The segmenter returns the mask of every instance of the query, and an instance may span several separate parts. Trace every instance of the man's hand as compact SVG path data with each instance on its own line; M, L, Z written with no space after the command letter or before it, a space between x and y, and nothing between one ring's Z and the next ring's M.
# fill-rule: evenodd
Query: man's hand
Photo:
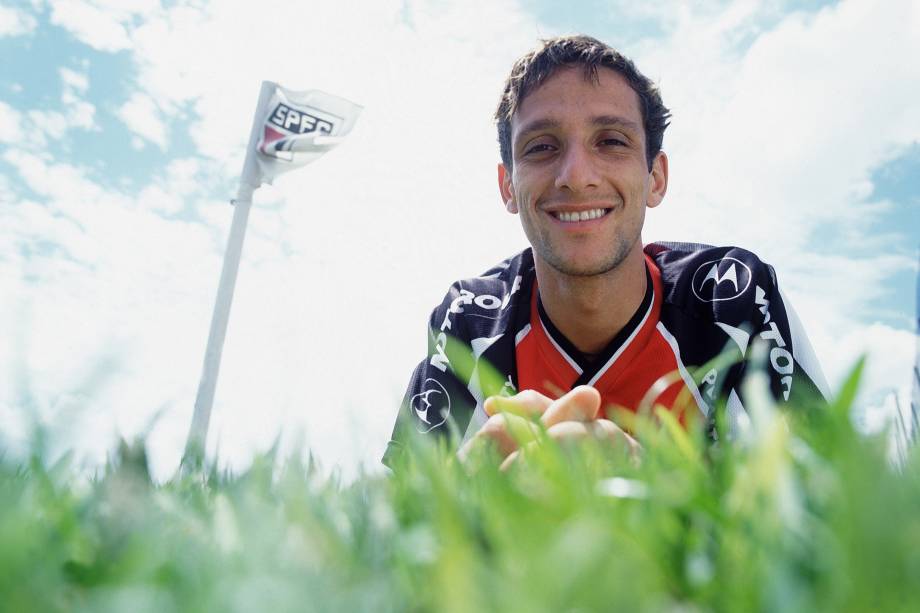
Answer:
M551 399L533 390L525 390L511 397L493 396L486 399L483 408L490 417L479 431L459 450L458 455L461 461L466 461L472 449L487 443L493 444L499 456L503 460L518 448L518 441L515 436L522 440L535 440L538 429L531 419L543 415L552 403Z
M502 462L501 469L506 470L520 455L519 441L526 448L537 444L538 426L532 421L537 415L550 436L558 442L577 442L590 439L607 441L616 445L626 444L631 454L635 456L640 448L639 444L611 421L598 417L602 401L599 392L591 386L578 386L558 399L553 400L533 390L526 390L512 397L489 397L483 405L490 417L484 426L457 452L461 461L465 461L475 447L488 443L493 444Z

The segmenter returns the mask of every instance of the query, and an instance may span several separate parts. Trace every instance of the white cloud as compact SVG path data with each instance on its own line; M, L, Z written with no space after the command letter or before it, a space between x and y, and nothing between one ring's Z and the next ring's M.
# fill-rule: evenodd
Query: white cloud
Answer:
M854 356L866 355L867 362L864 385L861 389L862 401L878 404L887 394L901 390L910 390L917 340L916 335L911 331L897 329L880 323L867 326L854 325L840 334L830 345L833 350L826 361L826 366L836 380L842 381L843 376L847 374L854 364Z
M893 460L900 459L899 455L904 451L906 443L905 435L917 437L912 421L911 403L918 399L913 388L915 359L920 355L920 337L914 334L879 325L875 325L864 330L854 331L840 341L841 345L852 345L843 350L864 352L866 356L867 364L864 379L868 384L860 388L860 397L857 401L863 410L856 414L856 424L865 432L874 433L887 429L889 437L889 450Z
M164 179L150 184L137 195L137 203L139 207L155 211L161 214L174 216L183 211L187 206L188 202L203 194L203 176L206 171L201 161L196 158L182 158L171 161L167 166Z
M671 201L678 199L694 202L694 207L668 218L672 226L703 230L710 238L723 240L741 234L751 242L771 247L772 237L783 236L783 243L799 251L830 222L843 216L858 220L867 204L852 196L864 190L871 169L886 156L920 138L920 111L912 103L920 73L917 63L896 61L895 57L920 53L920 42L914 34L917 18L909 3L889 3L883 11L870 2L852 1L825 9L813 17L794 13L763 34L742 54L736 56L725 50L731 46L717 31L688 17L669 44L648 53L650 62L661 73L664 92L671 96L675 117L669 139L673 157L684 163L674 165ZM727 207L748 221L739 228L706 223L715 216L699 213ZM676 47L695 49L693 54L678 54ZM852 40L862 40L859 54L853 49ZM874 68L882 64L891 68L881 72ZM697 208L698 200L709 205Z
M75 92L84 93L88 90L89 84L88 75L84 72L79 72L65 67L59 68L59 74L65 89L71 89Z
M891 437L891 445L897 444L896 440L898 425L894 422L899 419L904 432L910 433L911 429L910 401L909 388L905 387L890 391L883 397L879 403L866 405L865 410L860 414L855 422L860 431L871 433L877 433L887 428Z
M105 193L103 189L91 181L87 180L79 169L67 164L49 164L50 155L46 154L42 156L11 148L2 157L16 168L21 178L38 194L58 203L61 209L72 206L85 206L102 199Z
M15 109L1 100L0 101L0 142L9 143L14 143L19 142L22 138L22 115Z
M62 101L67 109L66 120L68 129L79 128L79 129L90 130L96 128L95 117L95 106L87 101L83 100L66 91L62 96Z
M48 140L59 141L72 129L92 130L98 128L95 119L96 107L83 97L88 87L87 75L64 67L58 71L62 82L61 109L32 109L25 111L24 115L0 101L0 140L37 150L47 149ZM30 138L28 142L21 141L23 124L27 127Z
M9 181L9 178L5 175L0 175L0 202L4 203L8 203L13 201L14 197L14 193Z
M62 113L58 111L31 110L27 112L27 116L31 125L35 127L42 137L36 139L36 144L43 147L45 143L44 137L49 137L53 140L58 140L62 138L66 132L69 126L68 118Z
M12 7L0 5L0 38L8 36L19 36L32 33L35 30L37 23L34 17L26 12Z
M835 316L843 316L855 321L872 321L880 300L886 297L886 285L882 282L886 276L907 271L916 271L917 262L915 258L895 253L888 253L879 248L879 255L863 255L856 253L814 254L803 250L798 253L784 254L784 264L778 277L784 290L796 297L796 305L809 303L808 320L832 321Z
M155 102L150 96L138 92L133 94L130 98L117 112L118 116L133 133L146 139L156 144L162 149L166 148L168 139L167 127Z
M920 107L913 103L920 94L920 65L898 59L920 55L920 40L916 36L920 15L916 3L891 2L882 9L869 1L853 0L825 8L815 14L791 13L763 28L764 14L751 3L730 6L704 17L692 11L678 12L667 41L645 41L637 63L653 75L659 75L666 102L675 114L664 145L671 158L671 184L665 204L652 214L645 237L690 239L717 244L739 244L753 250L776 267L783 286L792 299L834 384L846 364L854 362L862 345L838 341L846 330L861 329L872 318L872 303L880 297L891 274L916 268L915 256L892 250L892 244L910 244L906 237L882 236L873 232L873 222L885 215L890 203L870 201L872 170L920 138ZM898 386L893 369L872 368L867 378L867 390ZM737 28L758 32L749 46L738 45ZM896 331L902 344L911 331ZM878 346L872 355L882 359Z
M95 117L95 106L84 98L89 88L89 80L86 72L80 72L66 68L61 68L59 72L62 83L62 92L61 101L66 113L68 128L77 128L88 130L96 128Z
M133 11L128 10L125 3L120 7L108 2L96 2L84 0L51 0L51 22L66 29L83 43L99 51L119 51L131 48L131 40L124 23L132 16Z
M360 5L365 16L331 42L323 24L347 8L282 6L287 19L305 24L306 30L295 42L252 33L269 30L281 3L264 5L258 15L239 5L216 6L209 20L168 18L136 34L143 54L141 82L157 100L172 98L177 107L192 98L200 118L192 133L201 152L227 162L228 175L238 172L260 79L269 77L293 88L315 87L348 96L367 108L350 140L309 169L281 180L275 192L283 204L277 213L254 207L234 304L232 332L227 342L213 426L225 449L267 446L280 427L301 428L319 456L348 467L358 458L374 463L391 428L402 386L424 347L427 312L453 278L482 270L522 243L495 242L488 248L462 242L494 227L493 236L518 237L515 219L505 216L493 192L495 149L490 117L505 70L516 53L536 42L524 26L512 37L498 25L523 20L509 6L484 4L469 8L413 5L411 29L400 23L396 4ZM248 40L247 53L215 61L209 50L218 37ZM163 56L160 36L170 37L170 54L187 59L180 74L168 68L177 60ZM228 221L232 209L223 207L213 211ZM358 367L351 381L342 379L345 372ZM259 410L258 425L246 415ZM496 13L483 20L483 11Z
M98 461L103 458L115 432L136 433L156 410L188 398L194 391L212 287L198 279L214 279L220 262L212 230L201 224L166 220L127 195L104 189L87 179L82 168L51 162L31 154L10 150L3 157L47 203L16 201L0 210L0 247L12 257L0 261L0 301L10 313L0 324L2 338L21 337L18 347L0 347L0 370L6 378L18 363L24 365L18 379L28 378L39 417L66 438L65 442ZM22 411L21 398L13 387L0 391L0 406ZM165 192L164 199L178 198Z
M106 52L114 52L132 49L133 42L131 35L136 23L161 11L160 2L156 0L48 0L51 10L51 23L64 28L80 41L96 50Z
M192 102L201 118L192 130L199 149L220 164L218 177L234 176L239 170L260 79L273 77L292 87L317 87L354 98L368 108L350 141L299 175L260 191L251 218L224 357L211 438L234 463L244 462L252 450L266 447L283 427L288 434L300 428L321 458L352 471L360 460L375 465L392 423L406 377L424 349L427 312L453 278L484 269L523 243L495 242L487 251L464 241L476 236L519 236L514 218L504 215L493 193L495 149L490 117L501 80L513 56L535 42L535 28L508 3L433 8L422 2L412 7L413 27L401 23L399 2L309 7L277 2L254 7L235 3L215 5L200 13L181 7L151 17L131 35L141 91L134 97L136 115L125 117L138 134L161 145L167 139L155 107L168 117ZM33 287L18 283L11 294L30 300L29 352L32 371L44 376L61 368L62 376L49 378L42 396L51 399L79 386L80 373L67 364L91 363L113 347L122 368L92 398L96 414L117 415L122 426L136 426L158 405L168 407L157 431L159 457L174 464L189 422L231 209L227 202L202 201L194 189L203 172L188 160L174 163L163 177L135 196L113 193L89 182L79 168L16 151L5 158L48 203L48 211L15 207L17 235L5 239L18 245L45 236L63 245L61 253L33 259L28 274L42 281ZM278 11L305 28L296 38L276 36ZM162 220L187 206L202 213L207 225ZM326 27L344 12L360 15L346 31ZM69 347L66 358L50 359L64 339ZM116 407L131 407L133 417Z
M137 68L136 89L119 113L141 147L145 139L164 148L169 139L167 123L193 110L192 138L201 157L174 161L134 195L95 185L80 167L14 149L3 157L46 203L20 202L0 210L0 249L13 256L0 264L0 304L25 304L30 314L24 344L30 371L47 409L66 406L84 394L93 410L73 435L105 448L109 424L136 432L160 406L165 409L151 439L161 472L177 462L189 421L232 208L209 188L238 174L260 80L273 79L293 88L319 88L348 97L366 106L354 132L343 145L309 167L258 191L250 220L213 415L211 444L238 466L280 432L304 431L306 441L324 462L352 470L360 460L373 464L383 448L409 371L425 350L426 316L451 281L483 270L525 245L516 219L504 213L495 190L494 165L498 158L491 115L510 62L548 32L512 2L389 2L328 4L215 2L198 8L80 2L56 4L56 20L96 49L128 49ZM762 25L765 11L749 1L701 15L688 8L672 13L668 38L641 45L638 64L659 77L676 119L666 141L672 162L673 185L662 210L654 212L647 238L688 238L748 245L776 266L834 383L862 348L869 345L881 366L870 368L870 397L893 384L905 341L904 331L860 325L857 317L879 290L884 271L908 265L902 256L837 250L818 254L811 246L832 220L844 229L884 211L883 203L866 203L872 166L917 135L916 68L902 61L889 72L874 70L895 50L904 58L918 55L911 29L916 14L865 10L866 3L848 1L812 17L797 14ZM280 16L300 28L296 37L277 35ZM118 374L97 377L92 366L115 364ZM851 40L861 40L864 57L849 58ZM80 79L60 73L78 99ZM350 28L329 28L344 14L351 16ZM738 31L756 42L739 47Z

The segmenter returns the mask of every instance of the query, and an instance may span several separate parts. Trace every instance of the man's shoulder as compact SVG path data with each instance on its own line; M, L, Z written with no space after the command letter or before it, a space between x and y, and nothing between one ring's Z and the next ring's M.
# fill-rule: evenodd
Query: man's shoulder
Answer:
M508 325L522 296L528 296L535 275L532 251L528 248L500 262L479 275L458 280L452 283L444 297L432 314L432 325L444 332L451 331L456 334L458 320L464 320L466 327L474 328L469 333L487 334L491 330L497 330Z
M763 341L769 350L768 371L772 378L771 387L776 397L789 400L794 379L809 381L796 387L828 397L828 388L819 364L801 323L780 289L774 269L749 250L734 246L716 247L691 243L651 243L644 250L660 271L664 297L660 321L677 338L682 350L681 356L694 364L706 363L726 346L737 345L743 358L752 338Z
M470 294L483 297L473 303L487 309L494 302L491 297L502 300L520 290L522 281L534 275L534 266L532 253L530 247L500 262L478 275L457 280L453 282L444 298L446 302L455 300L458 296L462 295L468 298Z
M724 259L735 260L748 266L757 268L770 267L760 257L750 250L735 245L717 246L700 243L668 241L655 241L644 246L645 253L654 259L660 268L663 266L676 271L683 270L693 264L699 265L700 261L718 261Z
M719 320L726 315L748 313L765 294L771 293L776 284L775 270L752 251L736 246L715 246L697 243L677 242L655 242L645 246L644 251L654 262L661 274L664 303L680 309L695 317L714 317Z
M501 286L518 277L533 274L534 264L532 250L528 248L505 259L478 275L456 281L452 286L469 288L476 287L486 287Z

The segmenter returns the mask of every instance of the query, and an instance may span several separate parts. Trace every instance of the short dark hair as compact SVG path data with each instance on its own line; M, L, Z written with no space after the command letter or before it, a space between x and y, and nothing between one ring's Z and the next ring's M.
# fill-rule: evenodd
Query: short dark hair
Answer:
M646 155L649 171L656 155L661 149L665 128L669 125L670 111L664 106L659 89L651 80L638 71L633 62L608 45L585 34L544 39L540 47L528 53L515 62L505 83L500 102L495 114L502 162L510 168L512 164L511 141L511 120L524 98L541 85L560 68L577 65L583 66L585 79L598 83L598 67L605 67L615 71L625 78L629 85L638 94L646 139Z

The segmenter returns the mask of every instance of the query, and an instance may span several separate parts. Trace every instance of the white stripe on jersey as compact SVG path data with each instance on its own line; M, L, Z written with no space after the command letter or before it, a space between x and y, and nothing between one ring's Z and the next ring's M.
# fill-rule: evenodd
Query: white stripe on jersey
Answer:
M795 363L802 368L808 377L813 382L825 399L829 399L831 396L829 387L816 356L803 327L792 305L780 288L779 293L785 308L791 338L793 355Z
M589 381L587 385L594 385L609 369L631 343L648 319L653 309L655 302L654 286L652 286L652 297L647 310L642 319L634 329L627 339L621 345L614 354L597 372Z
M574 359L570 357L556 341L543 323L541 318L537 317L540 319L540 324L544 331L547 337L560 354L576 372L580 376L583 372L582 368L577 363Z
M656 327L671 348L677 363L679 372L686 386L691 393L699 408L705 417L709 416L710 410L708 406L702 398L696 384L690 375L682 361L680 355L679 347L676 338L667 330L663 324L659 321Z
M523 340L527 336L531 330L531 324L529 323L517 333L515 337L515 346L519 345Z
M751 425L751 421L742 402L735 389L731 389L726 406L729 424L729 431L728 436L729 440L736 440L743 437L750 431Z

